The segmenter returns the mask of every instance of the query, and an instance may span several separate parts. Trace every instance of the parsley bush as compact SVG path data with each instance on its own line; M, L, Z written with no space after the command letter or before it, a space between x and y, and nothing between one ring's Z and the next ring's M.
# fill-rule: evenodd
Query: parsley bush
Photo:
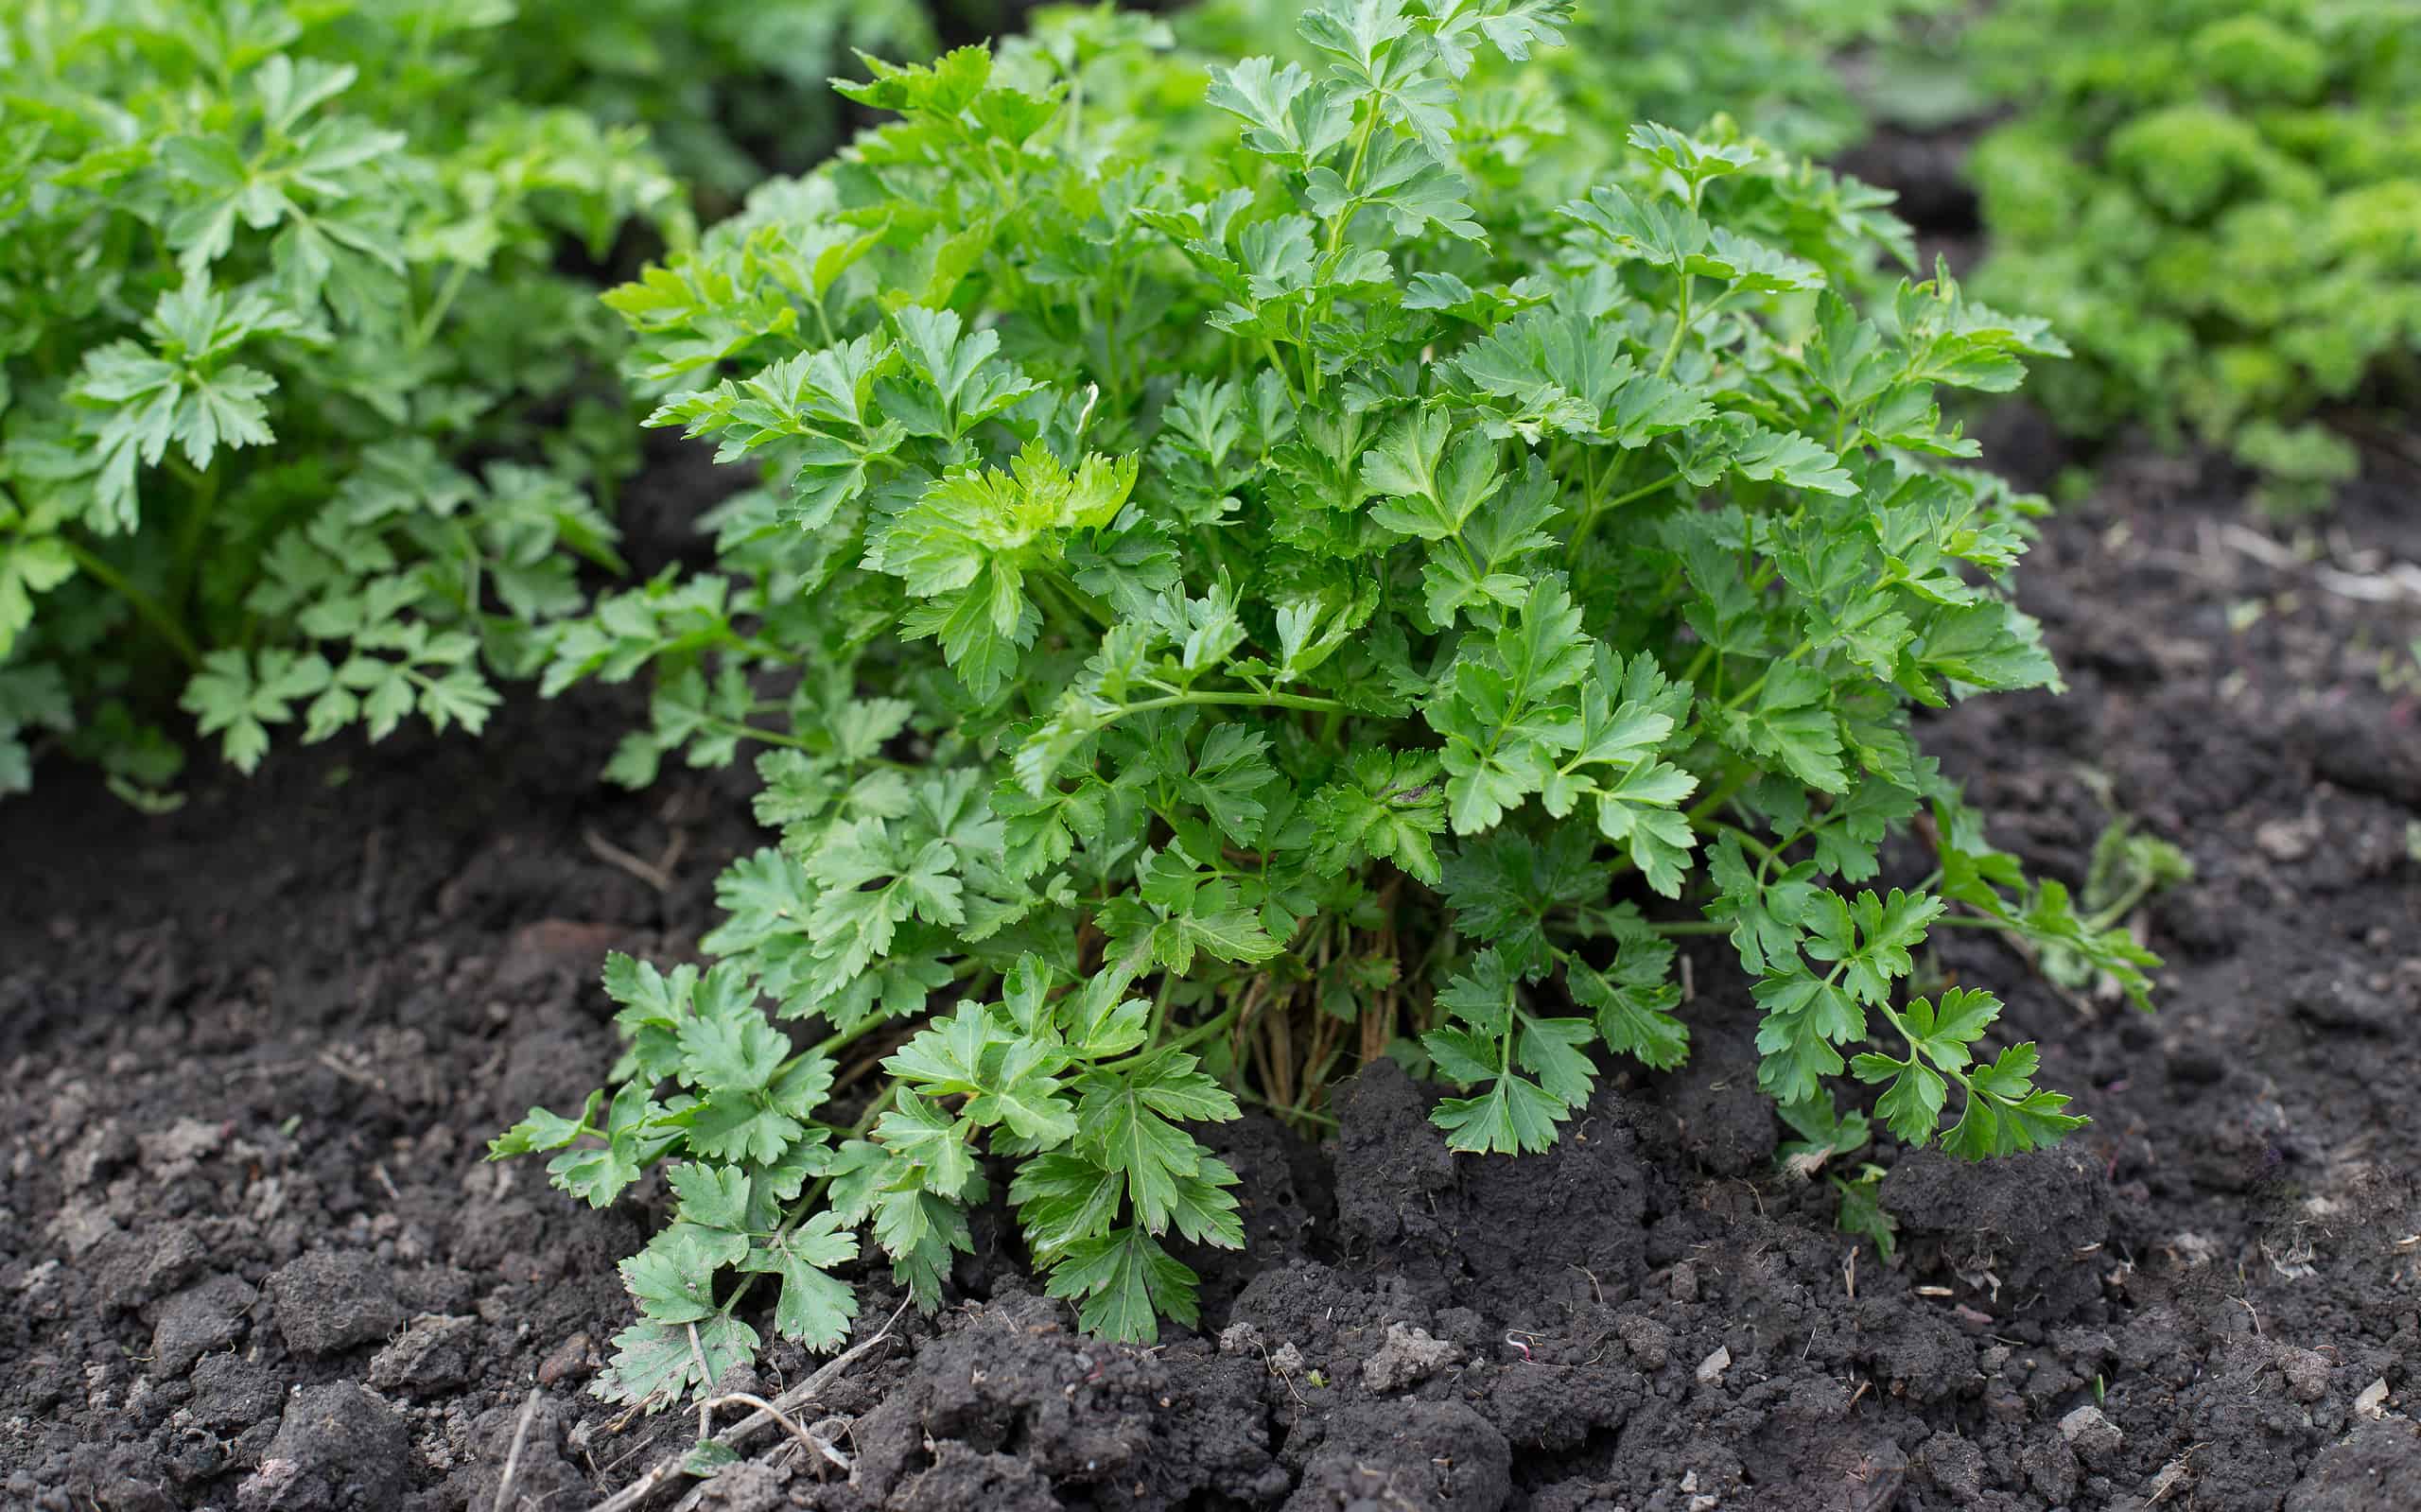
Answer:
M495 1152L549 1152L557 1184L601 1206L662 1166L675 1219L623 1272L641 1310L601 1389L635 1403L674 1400L760 1347L743 1304L774 1277L773 1329L819 1348L842 1340L857 1305L839 1271L865 1243L930 1307L998 1169L1031 1256L1090 1331L1131 1341L1196 1318L1195 1277L1171 1244L1241 1245L1235 1175L1187 1126L1238 1117L1240 1098L1311 1116L1326 1079L1389 1051L1458 1088L1434 1115L1452 1147L1480 1156L1545 1150L1614 1056L1666 1069L1688 1052L1673 937L1728 935L1754 986L1764 1084L1812 1143L1855 1150L1867 1118L1832 1101L1843 1075L1884 1087L1875 1108L1900 1139L1977 1156L2050 1142L2076 1124L2025 1044L1988 1047L2000 1004L1979 990L1904 996L1929 928L1976 924L2066 949L2142 994L2148 956L1996 853L1910 737L1910 705L2058 683L2034 626L2006 597L2037 505L1975 467L1935 391L2012 389L2049 336L1968 301L1946 277L1898 283L1864 313L1842 294L1907 237L1870 192L1738 139L1642 126L1602 158L1550 148L1520 110L1564 9L1536 0L1345 0L1301 16L1309 69L1259 57L1203 69L1155 23L1105 11L1046 14L1035 35L842 88L896 119L610 298L636 329L641 376L668 388L656 412L763 479L714 517L720 566L613 595L551 633L547 686L653 676L653 718L615 756L620 781L755 753L771 844L727 870L708 967L608 964L625 1055L577 1114L533 1111ZM1875 891L1884 839L1928 808L1940 868L1913 888Z
M489 675L530 669L538 627L582 606L576 563L615 564L612 524L596 495L634 453L610 366L620 338L587 282L556 270L567 243L599 254L634 219L684 240L683 197L631 130L606 130L578 112L471 103L509 7L401 8L140 0L104 7L26 0L0 18L0 794L29 784L33 739L64 739L140 797L171 778L181 754L148 711L176 697L238 769L258 764L277 725L317 739L356 722L381 736L407 717L478 728L496 701Z
M1468 131L1489 138L1492 148L1533 152L1551 159L1574 158L1585 177L1621 151L1629 123L1647 118L1695 129L1720 115L1783 153L1825 157L1853 147L1868 133L1870 113L1850 87L1839 63L1847 53L1899 45L1951 10L1951 0L1607 0L1576 8L1557 24L1567 39L1507 78L1484 52L1473 60L1488 106L1465 113ZM1321 59L1293 26L1302 8L1292 0L1207 0L1177 12L1171 21L1180 43L1214 52L1271 52L1279 61L1316 66Z
M899 56L928 56L933 45L926 7L900 0L513 0L514 24L496 30L482 65L482 88L521 102L569 105L608 125L645 127L651 144L681 182L727 204L763 178L767 154L788 167L803 167L830 151L841 132L840 111L825 81L854 45Z
M1837 62L1851 48L1890 42L1951 8L1947 0L1613 0L1579 8L1569 24L1569 44L1546 61L1559 76L1570 114L1576 124L1621 134L1620 124L1643 117L1696 125L1717 113L1731 115L1757 137L1785 152L1822 156L1841 152L1867 136L1869 109L1852 91Z
M1982 83L2022 109L1977 146L1972 164L1994 252L1977 281L1993 297L2050 316L2078 349L2079 362L2049 370L2040 392L2063 425L2090 435L2131 422L2222 447L2269 475L2268 497L2278 506L2315 505L2357 467L2353 448L2312 417L2326 405L2367 398L2393 407L2421 391L2421 45L2404 0L2151 0L2116 8L2078 0L2012 0L1975 29L1972 50Z

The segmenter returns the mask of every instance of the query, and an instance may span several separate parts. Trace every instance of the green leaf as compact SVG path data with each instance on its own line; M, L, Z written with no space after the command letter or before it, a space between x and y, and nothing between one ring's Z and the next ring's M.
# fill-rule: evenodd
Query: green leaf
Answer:
M1036 1258L1048 1264L1078 1242L1106 1235L1117 1218L1126 1185L1118 1172L1070 1151L1054 1151L1031 1156L1020 1165L1009 1190L1009 1200L1018 1208L1020 1225Z
M715 1315L714 1280L719 1269L737 1264L748 1251L746 1236L678 1222L655 1237L640 1254L621 1262L620 1270L628 1290L650 1320L674 1325L700 1321Z
M1080 1301L1079 1325L1088 1332L1115 1342L1151 1344L1158 1338L1158 1319L1163 1316L1189 1329L1198 1321L1197 1277L1140 1228L1127 1228L1071 1244L1051 1276L1047 1292L1054 1297Z
M733 1317L718 1316L691 1327L643 1321L614 1336L616 1354L593 1389L603 1399L656 1411L679 1401L684 1395L701 1396L732 1367L754 1364L760 1342L753 1328Z
M1460 1082L1492 1081L1491 1088L1479 1098L1441 1100L1431 1121L1448 1131L1449 1147L1473 1153L1537 1152L1554 1143L1557 1125L1588 1102L1594 1088L1594 1069L1579 1048L1595 1035L1594 1026L1583 1019L1537 1017L1516 1007L1517 982L1503 955L1491 949L1475 957L1468 974L1455 976L1437 999L1463 1026L1434 1030L1422 1041L1440 1069ZM1518 1074L1517 1065L1537 1080Z
M1864 1040L1867 1020L1855 998L1828 978L1803 971L1762 978L1751 990L1765 1015L1756 1041L1761 1053L1759 1082L1779 1103L1800 1103L1818 1095L1823 1080L1840 1073L1845 1066L1838 1047Z
M710 1158L765 1163L775 1160L806 1132L801 1121L768 1103L760 1093L734 1092L715 1094L685 1114L690 1149Z
M1602 972L1576 956L1567 960L1567 981L1575 1002L1594 1012L1596 1032L1610 1048L1662 1071L1675 1069L1687 1057L1689 1038L1687 1028L1671 1013L1681 999L1679 986L1664 980L1661 964L1650 980L1642 981L1637 966L1627 970L1619 960L1614 971Z
M1596 1038L1596 1029L1589 1020L1576 1018L1540 1018L1517 1012L1513 1053L1514 1062L1536 1076L1542 1087L1571 1109L1585 1105L1595 1089L1595 1069L1581 1048Z
M1801 1138L1783 1142L1776 1153L1783 1168L1802 1176L1814 1173L1832 1158L1853 1154L1866 1145L1872 1138L1870 1120L1860 1111L1842 1116L1829 1094L1803 1101L1779 1104L1776 1111Z
M1467 199L1471 186L1440 164L1426 145L1415 139L1390 137L1375 144L1364 160L1362 173L1350 188L1340 175L1327 166L1313 167L1304 181L1305 200L1315 215L1325 220L1347 217L1365 205L1385 211L1396 236L1419 236L1432 224L1444 234L1468 241L1484 241L1486 233L1473 218Z
M2042 1148L2058 1143L2067 1134L2089 1121L2064 1111L2070 1100L2066 1095L2033 1087L2020 1096L1972 1092L1959 1123L1942 1138L1943 1149L1963 1158L1979 1159Z
M1880 1206L1877 1189L1882 1171L1870 1165L1866 1175L1854 1182L1837 1176L1830 1178L1839 1197L1836 1226L1842 1232L1871 1240L1887 1265L1894 1259L1898 1227L1897 1218Z
M1589 668L1594 644L1580 631L1581 614L1561 583L1550 581L1534 586L1516 617L1495 635L1488 652L1458 658L1450 683L1423 705L1427 721L1443 739L1449 816L1457 834L1473 834L1493 827L1512 808L1546 786L1559 756L1576 745L1580 734L1578 713L1564 693Z
M1749 867L1737 838L1728 833L1719 836L1710 853L1710 875L1720 895L1707 906L1709 919L1733 925L1729 936L1746 970L1760 974L1785 974L1800 968L1800 948L1820 894L1813 884L1815 864L1803 861L1782 869L1778 875Z
M767 1086L791 1048L787 1039L771 1024L753 1015L733 1019L693 1018L682 1024L678 1033L684 1080L711 1093L742 1093L759 1091Z
M1923 942L1929 925L1944 912L1941 900L1927 894L1907 894L1896 889L1882 900L1870 891L1859 894L1854 903L1831 892L1819 895L1806 918L1816 936L1804 947L1813 961L1840 965L1846 988L1860 1001L1873 1006L1889 999L1893 982L1912 970L1911 949Z
M1524 978L1543 975L1551 964L1546 921L1558 909L1603 901L1611 880L1611 867L1595 857L1591 833L1577 825L1554 827L1543 845L1511 832L1464 843L1443 868L1447 895L1458 928L1491 945L1504 965Z
M858 1243L842 1225L838 1215L828 1210L816 1213L796 1228L750 1249L740 1267L742 1271L778 1276L782 1284L775 1313L775 1330L785 1338L821 1351L836 1348L846 1339L850 1321L857 1315L858 1306L852 1287L828 1274L831 1269L857 1258Z
M0 658L5 658L34 617L34 598L60 585L75 574L75 564L65 543L52 536L0 536Z
M1212 728L1189 772L1176 779L1176 791L1183 797L1200 806L1230 839L1247 846L1257 840L1267 807L1253 796L1280 779L1267 758L1268 738L1240 723L1223 723Z
M1627 139L1657 164L1680 176L1686 182L1696 184L1740 171L1756 161L1757 153L1746 146L1707 143L1651 121L1632 125Z
M1231 67L1213 67L1206 102L1245 121L1244 144L1254 151L1299 170L1343 143L1351 128L1352 115L1346 102L1329 84L1315 81L1298 64L1290 63L1280 70L1269 57L1245 58Z
M1240 1115L1234 1099L1197 1068L1196 1058L1181 1052L1163 1053L1124 1073L1092 1070L1078 1079L1078 1150L1104 1168L1123 1174L1139 1225L1152 1235L1166 1231L1178 1204L1180 1180L1199 1175L1204 1151L1173 1120L1229 1121Z
M738 1168L692 1162L674 1166L666 1174L678 1199L677 1217L681 1223L705 1228L745 1233L749 1226L750 1180L747 1173Z
M507 681L647 683L646 719L613 748L618 781L755 758L766 847L725 869L702 951L723 974L608 967L624 1049L611 1108L510 1131L581 1195L608 1203L663 1164L676 1225L744 1252L660 1253L643 1270L659 1311L709 1308L761 1273L780 1330L827 1345L846 1331L852 1233L930 1308L1001 1174L1028 1251L1091 1328L1130 1339L1193 1313L1195 1283L1166 1248L1242 1243L1243 1188L1197 1126L1336 1072L1307 1062L1284 1089L1209 1029L1238 1010L1283 1036L1420 1008L1405 1063L1454 1084L1435 1117L1456 1151L1536 1152L1594 1103L1597 1042L1654 1071L1688 1054L1671 930L1728 933L1758 1004L1759 1078L1798 1133L1792 1170L1848 1160L1872 1131L1833 1103L1850 1074L1875 1076L1876 1122L1974 1154L2057 1137L2069 1116L2026 1052L1987 1046L1997 1004L1967 988L1907 999L1927 927L1950 902L2035 946L2047 969L2101 972L2138 991L2149 963L2113 916L2137 890L2032 886L1947 793L1911 708L2056 679L2012 580L2044 506L1977 467L1940 389L2005 389L2049 338L1933 280L1868 299L1872 254L1910 255L1886 195L1797 157L1838 102L1764 57L1768 30L1593 16L1571 61L1514 66L1565 26L1564 0L1319 0L1280 54L1206 69L1149 18L1039 13L1031 43L865 69L845 96L896 115L825 166L766 187L709 233L660 223L665 266L611 297L655 412L749 469L685 560L594 600L574 558L614 570L605 496L628 460L606 412L526 391L615 365L559 287L524 300L562 221L606 247L638 148L555 112L455 152L361 157L359 131L301 142L327 119L406 110L384 76L265 124L318 89L303 61L385 35L367 12L71 110L85 79L169 65L154 48L69 47L36 115L41 151L78 153L9 223L78 329L20 344L0 472L0 565L25 542L193 517L188 441L215 447L200 566L168 574L139 535L106 554L148 591L183 582L206 660L196 702L250 760L275 732L479 721ZM94 582L23 590L43 617L16 637L78 674L42 723L0 714L0 786L47 737L106 743L112 687L74 664L143 642ZM1758 76L1741 124L1574 130L1564 119L1654 102L1663 54ZM226 283L115 285L90 216L152 200L161 238ZM832 1060L791 1048L877 1034L887 1089L862 1137L833 1138ZM1929 797L1942 876L1913 892L1879 887L1884 852ZM280 440L339 452L246 450L240 369L280 379L259 401ZM439 29L430 77L482 77L464 33ZM2053 175L2081 239L2113 200ZM2209 364L2165 386L2191 404L2247 374ZM2325 322L2297 355L2358 388ZM1705 925L1645 918L1646 895L1692 902ZM272 106L253 83L273 55L297 58ZM2226 280L2183 278L2243 319ZM2271 298L2336 285L2276 276Z
M1753 479L1777 481L1824 494L1846 496L1856 495L1856 484L1841 467L1836 455L1804 435L1751 426L1736 441L1730 463L1740 475Z
M531 1107L524 1120L489 1143L490 1158L561 1149L577 1139L602 1102L602 1092L592 1092L580 1117L565 1118L541 1107Z
M1559 1121L1569 1117L1570 1106L1538 1084L1509 1072L1499 1076L1487 1093L1477 1098L1442 1098L1431 1114L1432 1121L1447 1132L1447 1145L1457 1152L1474 1154L1541 1153L1554 1145Z
M879 1120L874 1130L882 1147L901 1164L922 1190L953 1198L978 1174L975 1160L967 1144L972 1121L953 1119L938 1104L904 1089L894 1095L893 1107Z
M273 647L250 659L239 650L217 650L206 656L203 669L188 684L179 704L196 716L202 736L220 735L222 754L230 764L248 773L256 770L269 746L268 725L291 721L293 703L326 689L334 672L323 657Z
M1309 805L1318 868L1333 876L1366 860L1391 860L1426 886L1438 887L1442 874L1432 838L1446 828L1441 772L1435 758L1427 754L1368 751L1355 756L1350 780L1330 783L1319 790Z
M1942 1076L1918 1060L1901 1061L1871 1052L1855 1057L1851 1069L1861 1081L1890 1084L1877 1102L1876 1110L1895 1137L1909 1144L1921 1146L1931 1140L1946 1101L1946 1086Z
M1797 663L1782 662L1769 667L1766 681L1750 711L1729 715L1727 740L1748 755L1780 768L1808 787L1828 793L1846 793L1850 785L1841 758L1840 726L1828 703L1832 686L1820 672Z

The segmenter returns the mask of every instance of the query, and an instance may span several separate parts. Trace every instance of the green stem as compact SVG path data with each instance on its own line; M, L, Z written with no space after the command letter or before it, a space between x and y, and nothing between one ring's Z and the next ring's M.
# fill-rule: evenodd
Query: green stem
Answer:
M1271 706L1319 711L1350 712L1350 706L1341 701L1313 696L1280 693L1219 692L1186 692L1123 705L1112 717L1112 721L1129 715L1165 707L1195 705L1210 706Z
M1656 932L1666 937L1716 935L1730 932L1735 927L1729 922L1700 919L1652 923L1649 927Z
M2138 878L2112 905L2087 917L2088 927L2097 933L2115 928L2157 889L2158 884L2149 877Z
M218 497L222 474L218 470L200 471L178 460L172 460L172 469L192 494L188 513L179 524L166 602L168 608L181 611L190 602L191 591L199 570L202 540Z
M1601 505L1591 503L1568 544L1567 562L1576 562L1582 545L1600 518L1631 503L1662 490L1681 479L1682 474L1677 471L1652 482L1628 492Z
M1281 1106L1248 1087L1240 1086L1230 1089L1241 1100L1261 1106L1281 1117L1298 1118L1332 1128L1341 1126L1341 1121L1333 1116L1305 1108L1290 1108Z
M1158 1039L1165 1024L1169 1001L1176 979L1174 974L1164 972L1155 996L1146 1034L1146 1044L1152 1043Z
M1694 275L1684 271L1680 276L1680 292L1676 329L1662 357L1657 373L1660 379L1666 376L1675 364L1691 323Z
M784 1213L782 1221L771 1237L775 1246L809 1216L829 1190L835 1177L827 1174L813 1183ZM862 1138L888 1105L901 1084L896 1080L891 1082L867 1104L848 1132L850 1138ZM734 1293L720 1305L719 1312L727 1316L734 1312L749 1294L760 1273L749 1273L742 1276Z
M471 269L468 262L457 262L452 266L425 316L413 328L411 344L414 351L426 348L434 339L439 328L459 293Z
M189 635L175 617L106 561L68 536L57 536L82 572L119 595L190 669L199 670L203 663L200 653Z
M1111 628L1114 617L1110 609L1078 587L1063 572L1055 570L1035 573L1032 580L1046 586L1052 595L1065 608L1072 611L1077 618L1089 622L1094 629L1105 632Z
M1340 248L1346 226L1358 207L1354 196L1369 143L1379 120L1378 103L1374 99L1368 102L1368 110L1358 134L1352 157L1344 179L1345 200L1332 219L1325 255L1332 256Z
M1165 1053L1188 1050L1224 1032L1237 1018L1238 1007L1232 1003L1218 1015L1163 1045L1151 1046L1123 1057L1099 1065L1096 1069L1113 1071L1126 1069Z
M1719 823L1712 826L1714 830L1731 835L1745 847L1768 861L1777 857L1779 847L1769 845L1747 830L1733 825Z
M847 1029L836 1032L808 1050L793 1054L783 1061L776 1069L773 1079L777 1079L802 1062L815 1056L830 1056L833 1052L868 1034L898 1020L875 1015Z
M1720 808L1748 785L1750 778L1746 772L1736 772L1687 811L1685 817L1695 826Z
M1343 200L1331 222L1322 262L1337 255L1350 222L1361 207L1357 187L1370 141L1379 123L1380 112L1376 98L1367 101L1367 113L1359 130L1344 182ZM1315 404L1321 396L1324 382L1315 355L1305 363L1305 391ZM1333 298L1324 298L1321 303L1321 314L1332 311ZM1313 321L1307 309L1304 322L1307 338Z
M1887 999L1876 1005L1887 1020L1907 1044L1910 1062L1930 1066L1938 1073L1959 1087L1962 1093L1971 1100L1975 1095L1968 1077L1963 1070L1938 1061L1925 1054L1918 1038L1909 1033L1901 1015Z
M734 737L811 752L812 748L807 740L795 735L759 727L710 714L701 714L699 721L702 725Z
M1810 638L1802 641L1795 649L1771 662L1760 675L1738 692L1723 702L1720 707L1727 711L1734 709L1753 697L1762 690L1774 668L1788 663L1794 662L1813 649L1814 641Z
M1272 368L1280 375L1287 392L1290 402L1299 405L1301 400L1293 377L1273 339L1265 337L1262 339L1262 345Z

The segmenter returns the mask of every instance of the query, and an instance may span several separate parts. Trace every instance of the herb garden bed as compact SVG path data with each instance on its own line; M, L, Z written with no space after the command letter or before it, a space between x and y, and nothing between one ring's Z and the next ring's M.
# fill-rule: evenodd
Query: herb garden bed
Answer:
M2421 1357L2421 694L2382 669L2421 628L2387 568L2421 559L2421 522L2404 499L2352 496L2325 530L2317 566L2279 549L2211 482L2149 460L2111 469L2097 498L2051 522L2023 586L2073 691L1981 701L1933 720L1930 744L2029 870L2077 882L2114 814L2185 846L2200 874L2141 915L2168 965L2156 1017L2056 992L1981 933L1939 936L1942 967L1996 984L2091 1125L2053 1150L1978 1166L1904 1155L1879 1190L1899 1227L1896 1262L1836 1231L1832 1187L1775 1173L1779 1124L1754 1080L1753 1007L1709 941L1683 1014L1698 1037L1681 1072L1614 1078L1543 1156L1449 1158L1421 1088L1383 1062L1341 1088L1316 1149L1258 1118L1204 1134L1243 1177L1246 1251L1183 1250L1204 1277L1202 1324L1148 1348L1086 1340L1035 1287L1002 1208L986 1208L938 1317L910 1312L803 1411L855 1466L816 1470L795 1450L710 1482L703 1506L1659 1508L2390 1508L2421 1486L2412 1362ZM253 782L210 777L178 815L147 819L64 773L9 810L0 942L0 1502L44 1509L580 1507L612 1495L696 1434L688 1412L633 1420L582 1391L631 1308L616 1268L658 1215L582 1208L484 1147L523 1108L571 1104L604 1073L612 1041L595 967L608 947L677 958L714 922L709 879L753 836L739 778L681 773L636 797L591 781L629 711L589 695L502 709L485 736L287 755ZM898 1301L886 1267L866 1267L856 1338L879 1332ZM754 1391L771 1397L818 1362L777 1343ZM651 476L660 499L699 485L675 462Z

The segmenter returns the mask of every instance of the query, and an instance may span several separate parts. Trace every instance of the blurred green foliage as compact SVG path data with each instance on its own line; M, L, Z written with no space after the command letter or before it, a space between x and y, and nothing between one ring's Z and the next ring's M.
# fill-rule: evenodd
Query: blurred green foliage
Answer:
M934 48L926 8L910 0L485 0L514 18L497 30L484 62L496 92L525 102L571 105L605 123L646 127L653 145L676 175L713 201L735 200L771 171L798 171L837 147L847 124L827 79L859 73L849 51L857 47L888 58L922 58Z
M36 749L56 741L102 765L128 795L153 802L183 758L160 718L179 703L239 769L256 765L281 724L315 739L357 723L381 736L408 717L477 728L496 698L491 676L518 671L537 626L580 605L578 562L616 563L603 491L636 457L613 366L622 341L577 261L602 259L630 224L678 246L689 240L688 197L633 128L493 89L517 35L512 9L487 0L257 3L242 0L24 0L0 16L0 794L28 786Z
M1618 150L1631 123L1646 118L1694 130L1719 113L1730 117L1742 132L1786 153L1821 157L1841 151L1867 135L1869 116L1836 63L1844 52L1872 45L1889 51L1916 21L1957 11L1960 0L1600 0L1580 7L1564 26L1569 45L1545 55L1544 66L1519 76L1529 93L1551 96L1570 118L1558 131L1575 161L1602 162L1605 151ZM1174 18L1182 37L1209 49L1264 49L1299 60L1302 48L1293 35L1294 17L1303 7L1280 0L1210 0ZM1513 72L1482 62L1483 73L1509 77Z
M2140 421L2166 440L2193 439L2226 447L2265 475L2265 498L2279 509L2315 505L2357 467L2351 445L2313 417L2336 402L2421 396L2421 15L2408 0L2009 0L1970 32L1970 56L1978 83L2019 112L1980 142L1972 160L1992 252L1975 285L1989 299L2046 315L2079 352L2077 362L2047 369L2036 387L2064 426L2092 434Z

